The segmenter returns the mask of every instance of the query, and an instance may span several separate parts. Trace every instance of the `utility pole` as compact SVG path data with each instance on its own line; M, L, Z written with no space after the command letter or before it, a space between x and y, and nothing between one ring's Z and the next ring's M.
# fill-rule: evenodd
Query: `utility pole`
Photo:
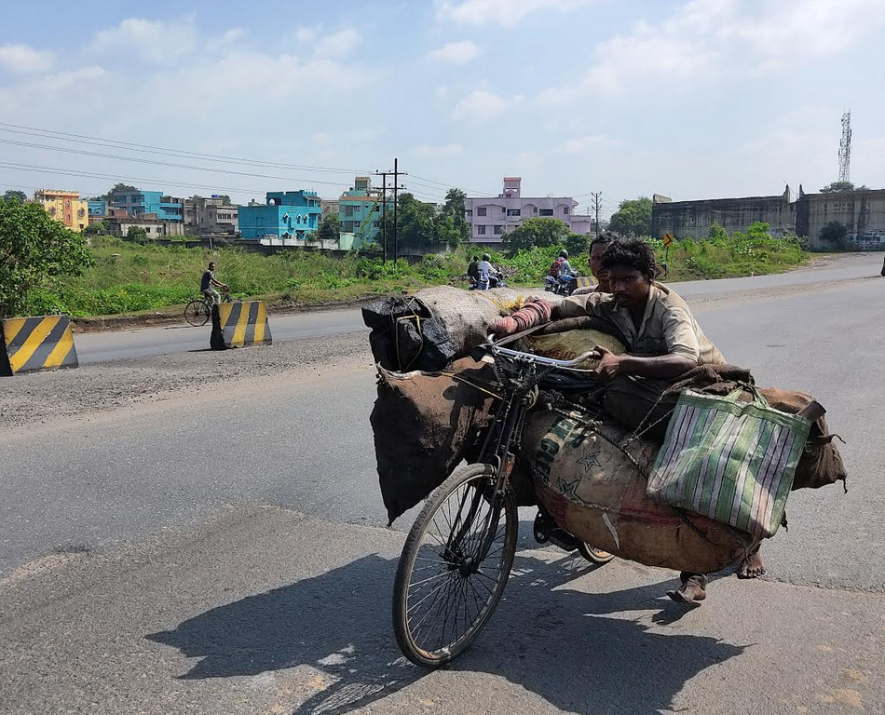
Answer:
M387 176L392 176L394 180L392 188L393 192L393 259L395 264L398 259L398 223L397 218L398 196L398 191L407 187L400 186L399 181L399 176L407 176L408 172L400 172L398 169L398 159L395 157L393 170L384 172L376 171L374 175L379 175L383 177L383 198L382 217L384 250L384 260L386 263L387 257L386 211L386 182Z
M376 170L373 175L381 175L383 180L382 189L382 233L383 261L386 265L387 257L387 247L386 200L386 192L387 188L386 183L388 172L380 172Z
M852 131L850 125L851 113L850 109L843 113L841 121L842 127L842 133L839 150L839 181L846 183L850 182L850 160Z
M601 200L602 192L592 192L595 214L596 236L598 239L600 231L599 216L601 204Z

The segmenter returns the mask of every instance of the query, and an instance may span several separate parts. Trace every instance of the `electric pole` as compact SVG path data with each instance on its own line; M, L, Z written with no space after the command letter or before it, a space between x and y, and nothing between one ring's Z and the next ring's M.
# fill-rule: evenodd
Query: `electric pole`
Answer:
M383 229L384 263L387 259L386 209L386 182L387 176L392 176L394 180L392 188L393 192L393 258L395 265L398 258L398 223L397 218L398 196L398 190L407 188L399 185L399 176L408 176L408 172L399 172L398 167L398 159L395 157L393 171L388 171L382 172L376 171L374 175L379 175L383 177L383 202L382 212L383 216L382 221Z
M595 233L598 239L600 231L599 216L601 204L601 200L602 192L593 192L592 194L593 198L595 215L595 224L596 228Z
M383 180L382 189L382 233L383 261L386 265L387 257L387 235L386 212L386 191L387 189L386 182L389 172L380 172L376 170L373 175L381 175Z

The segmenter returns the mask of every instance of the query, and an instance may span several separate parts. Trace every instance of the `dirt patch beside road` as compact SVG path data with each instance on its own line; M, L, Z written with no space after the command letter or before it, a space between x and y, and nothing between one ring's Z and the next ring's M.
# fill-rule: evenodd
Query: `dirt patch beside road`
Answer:
M90 412L126 406L134 403L179 397L186 392L220 388L226 383L270 376L280 373L296 371L309 381L315 370L347 364L372 364L372 359L365 332L279 342L269 346L215 352L210 350L115 361L85 366L73 370L22 375L3 379L0 395L0 428L13 428L36 422L43 422Z

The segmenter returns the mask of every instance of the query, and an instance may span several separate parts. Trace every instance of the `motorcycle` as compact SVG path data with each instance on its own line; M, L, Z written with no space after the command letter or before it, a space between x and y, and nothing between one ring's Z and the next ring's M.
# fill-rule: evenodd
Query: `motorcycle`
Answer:
M569 296L573 293L577 286L577 281L579 274L576 273L558 277L547 276L545 280L545 286L544 288L546 292L552 292L558 295Z
M489 289L502 288L508 287L503 277L500 275L490 275L489 280ZM478 282L473 277L469 277L468 280L469 286L469 290L478 290Z

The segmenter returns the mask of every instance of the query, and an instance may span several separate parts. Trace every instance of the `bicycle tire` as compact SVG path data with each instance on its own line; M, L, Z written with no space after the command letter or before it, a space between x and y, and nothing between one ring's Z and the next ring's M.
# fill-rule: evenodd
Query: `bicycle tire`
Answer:
M457 469L429 497L409 533L398 564L393 596L393 625L397 642L403 654L413 663L431 669L442 667L453 660L470 647L491 616L507 584L515 553L518 529L518 512L515 496L509 486L505 491L499 514L493 517L488 497L481 492L494 487L495 468L484 464L471 464ZM424 549L424 540L443 508L465 485L464 494L468 495L473 486L475 503L488 506L486 517L494 519L495 538L473 573L463 572L472 556L452 555L448 546L435 536L449 557L459 561L459 566L429 547L429 552L438 556L442 573L413 583L417 561L437 561ZM420 638L421 629L437 603L446 611L438 646L432 648ZM481 510L461 526L466 533L457 550L479 547L484 529L477 533L472 530ZM493 557L500 561L494 578L482 573L482 567ZM429 592L412 592L412 588L434 579L444 579ZM449 617L454 609L453 640L445 643ZM417 610L410 618L410 613L432 596L432 600L425 613ZM462 606L464 610L463 630L455 637ZM503 539L498 549L497 545L501 516L504 520ZM456 527L465 504L463 500L453 521ZM421 594L421 600L410 604L410 593ZM452 602L453 595L460 592L465 603ZM451 507L448 511L449 528L453 532ZM471 620L471 600L477 611ZM422 565L419 569L428 570L435 567ZM433 635L436 621L427 634ZM473 582L468 581L475 575L477 579Z
M198 299L194 299L187 304L184 313L185 320L191 325L195 327L200 327L206 324L210 320L211 310L205 301Z

